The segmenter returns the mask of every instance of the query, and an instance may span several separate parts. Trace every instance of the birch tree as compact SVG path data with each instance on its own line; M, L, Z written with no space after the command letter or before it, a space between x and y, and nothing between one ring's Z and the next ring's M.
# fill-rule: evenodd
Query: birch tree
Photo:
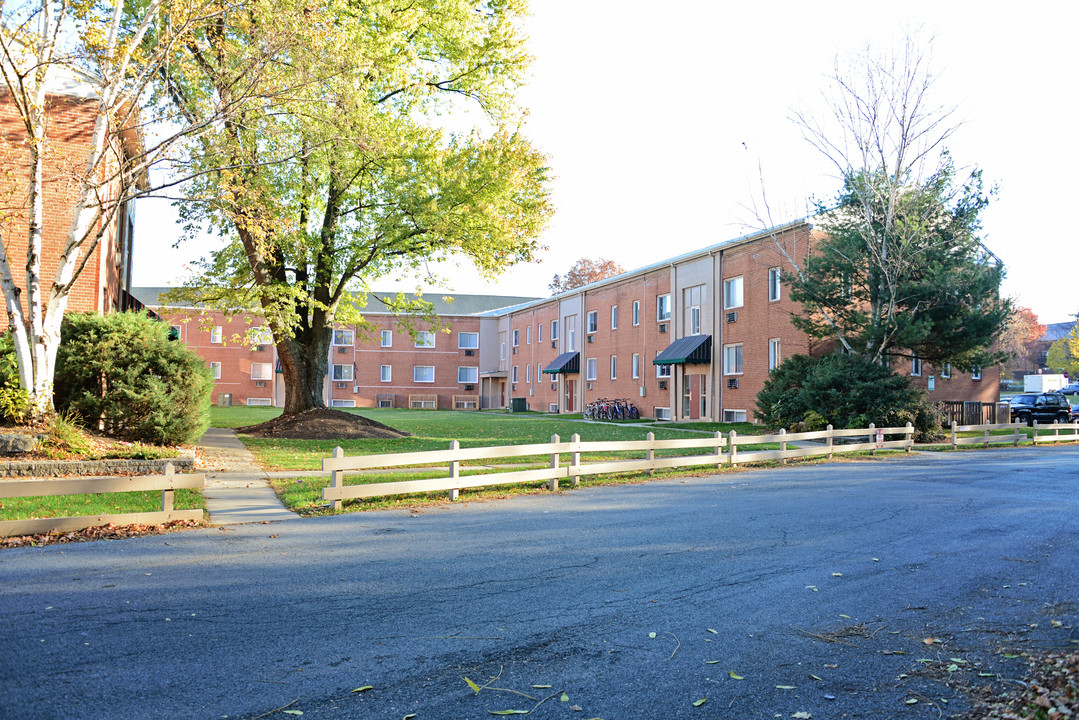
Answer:
M134 4L119 2L83 3L72 0L41 0L37 2L0 4L0 65L6 101L19 119L18 131L5 137L14 193L19 201L5 211L0 243L0 282L18 363L20 382L29 394L29 417L37 419L53 410L53 383L61 323L73 287L95 249L116 227L118 214L124 203L146 191L149 169L170 159L177 146L203 131L230 111L216 99L205 99L197 113L181 118L146 107L154 78L172 62L177 49L194 30L220 15L221 5L213 2L155 0ZM66 83L80 86L89 105L88 139L81 157L64 157L53 134L73 130L56 116L54 86ZM56 227L56 217L71 216L57 257L45 257L44 231ZM71 208L45 207L46 184L59 182L70 188ZM27 248L24 260L11 254L20 244L7 230L25 226ZM163 130L147 131L157 122ZM46 268L56 267L50 279ZM25 273L15 270L22 261Z

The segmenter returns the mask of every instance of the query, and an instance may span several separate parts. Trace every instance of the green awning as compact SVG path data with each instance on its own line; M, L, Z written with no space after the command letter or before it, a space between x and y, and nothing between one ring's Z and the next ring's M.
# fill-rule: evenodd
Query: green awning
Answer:
M572 374L579 373L579 352L568 352L560 355L543 369L543 374Z
M711 335L694 335L676 340L656 357L653 361L653 365L698 364L706 364L711 362Z

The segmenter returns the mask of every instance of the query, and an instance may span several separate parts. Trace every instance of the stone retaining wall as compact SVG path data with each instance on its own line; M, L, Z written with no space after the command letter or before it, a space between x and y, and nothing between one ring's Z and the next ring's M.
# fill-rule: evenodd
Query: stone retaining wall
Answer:
M103 476L129 474L135 475L162 474L167 463L171 462L178 473L194 472L194 459L190 457L179 457L162 459L123 459L88 461L55 461L47 460L24 462L0 462L0 477Z

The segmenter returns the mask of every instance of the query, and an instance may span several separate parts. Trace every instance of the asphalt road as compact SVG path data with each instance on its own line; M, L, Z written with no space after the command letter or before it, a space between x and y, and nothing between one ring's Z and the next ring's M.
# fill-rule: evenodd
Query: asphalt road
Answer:
M1021 660L1003 656L1018 647L1067 647L1079 635L1079 446L985 450L760 470L447 506L416 513L397 511L221 528L137 539L0 551L0 717L7 719L292 718L473 719L490 718L490 711L533 709L534 718L790 718L937 718L962 712L967 704L957 684L1006 686L1023 673ZM474 693L465 677L486 688Z

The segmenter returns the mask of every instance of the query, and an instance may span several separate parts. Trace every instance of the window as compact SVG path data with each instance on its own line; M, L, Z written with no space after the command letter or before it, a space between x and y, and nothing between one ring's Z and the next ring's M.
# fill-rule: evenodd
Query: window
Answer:
M211 331L210 336L210 342L216 344L222 343L222 326L214 326ZM179 326L173 326L178 329Z
M531 324L525 328L525 344L527 345L531 344Z
M640 301L633 301L631 309L632 319L632 326L639 326L640 310Z
M392 330L381 330L381 347L392 347Z
M392 365L380 365L380 382L392 382Z
M975 381L980 381L982 378L982 372L980 367L975 367L972 371L971 375L971 379Z
M682 307L684 308L684 335L701 335L701 308L705 301L705 286L702 284L683 289Z
M332 368L332 379L335 381L352 381L354 377L353 374L354 369L352 364L334 364Z
M543 324L538 322L537 327L537 343L543 343Z
M922 373L922 362L920 358L914 357L911 360L911 370L910 372L911 376L920 376Z
M531 364L525 365L525 384L531 384Z
M500 346L500 360L505 362L506 356L506 343L501 341Z
M517 365L513 365L511 371L511 382L516 385L519 381L519 369Z
M168 334L168 340L170 341L181 340L182 325L171 325Z
M740 374L743 372L743 346L740 344L724 345L724 375Z
M221 373L222 363L220 362L210 361L210 369L212 370L214 379L221 379Z
M951 378L951 363L944 363L941 369L941 378Z
M774 370L780 364L781 358L781 340L778 338L769 339L769 370Z
M670 295L668 294L657 296L657 321L665 321L670 319L671 315L671 308Z
M776 301L780 300L780 284L781 272L779 267L769 268L768 283L769 293L768 297L769 301Z
M249 406L271 406L271 398L248 398L246 404Z
M559 339L559 323L556 319L551 322L551 331L550 335L553 342Z
M587 333L591 334L596 332L598 328L598 311L589 311L587 314Z
M422 366L418 365L414 367L414 382L421 383L434 383L434 366Z
M267 327L259 327L253 329L251 332L252 342L256 345L268 345L273 344L273 338L272 333Z
M515 328L512 332L512 347L519 347L519 330Z
M333 345L338 346L350 346L354 345L354 331L351 329L335 329L333 332Z
M331 407L341 407L352 408L356 407L356 401L353 399L332 399L331 402Z
M419 348L435 348L435 333L431 331L419 331L416 335L414 342L414 347Z
M618 323L618 306L616 305L611 307L611 330L617 329Z
M461 349L478 349L479 332L459 332L459 343L458 347Z
M640 355L635 352L632 356L632 367L631 365L632 378L637 379L640 377Z
M670 378L672 375L672 365L656 365L656 378ZM657 357L659 354L659 350L656 353Z
M478 383L478 367L458 367L458 383L467 383L471 384Z
M686 334L691 335L697 335L701 334L701 311L700 307L688 308L688 312Z
M541 382L543 378L542 377L542 364L537 362L536 367L536 371L537 383Z
M727 423L746 422L747 420L747 412L744 410L725 410L723 412L723 422Z
M738 308L743 306L743 278L739 276L724 281L724 307L728 309Z
M567 316L563 319L564 327L566 331L566 338L565 351L575 351L576 322L577 316L571 315L572 316Z
M597 362L595 358L586 358L586 380L593 381L597 379Z
M613 380L617 378L617 357L613 355L610 358L610 378Z
M268 380L272 378L272 367L271 363L251 363L251 379L258 380Z

